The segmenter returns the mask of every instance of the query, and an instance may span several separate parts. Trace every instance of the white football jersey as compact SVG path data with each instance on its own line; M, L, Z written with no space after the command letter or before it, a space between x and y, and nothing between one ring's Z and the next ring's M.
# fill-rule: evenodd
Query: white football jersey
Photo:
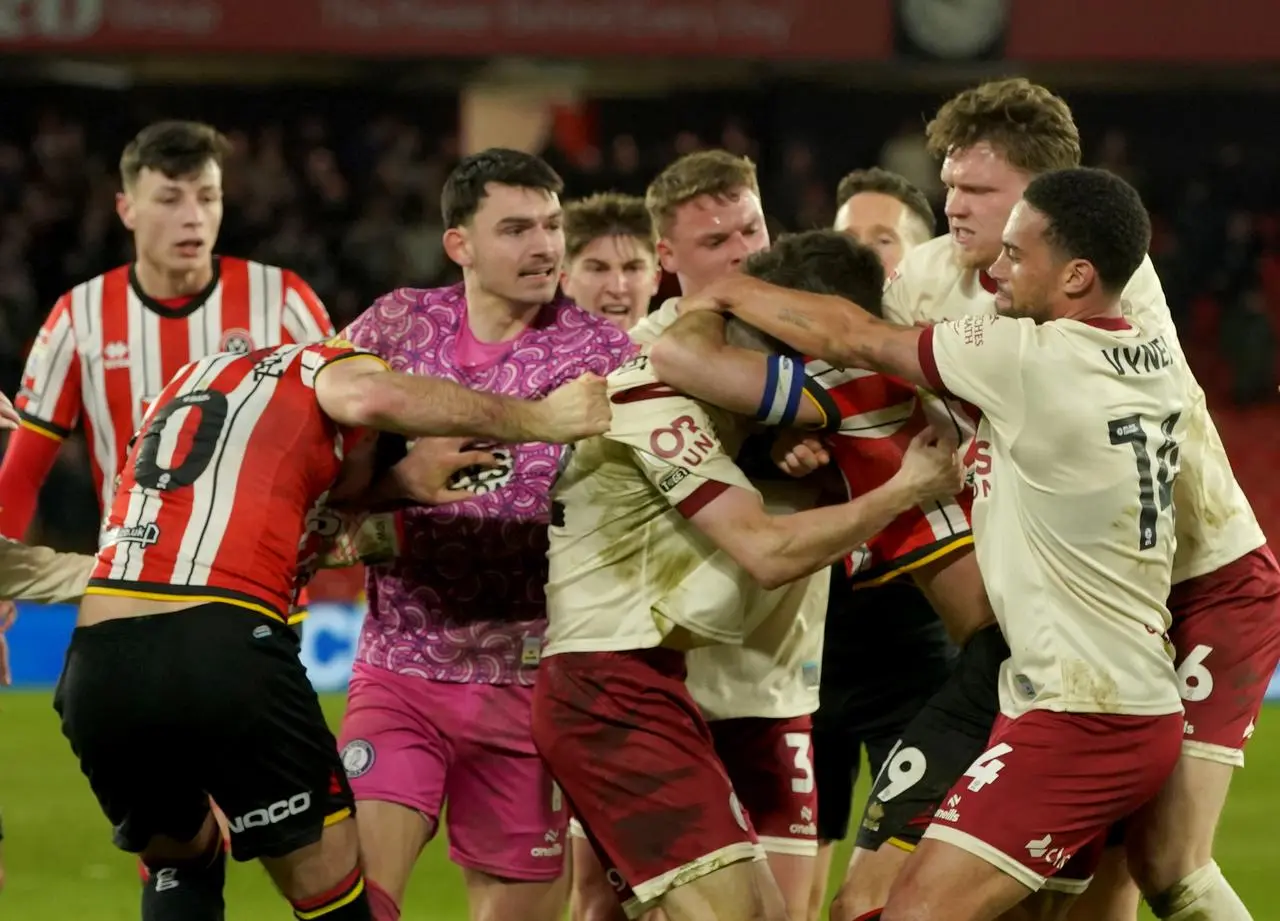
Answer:
M1012 654L1001 669L1001 710L1011 718L1031 709L1087 713L1162 714L1180 712L1181 704L1169 641L1167 600L1174 551L1173 492L1188 409L1180 360L1162 329L1147 330L1122 320L1084 322L1059 320L1039 325L1028 319L970 316L925 330L921 343L921 364L934 387L976 406L983 415L968 453L975 493L973 520L976 551L988 593Z
M1175 485L1177 547L1174 560L1173 580L1174 584L1215 571L1263 545L1266 540L1246 497L1236 481L1227 456L1207 408L1204 392L1187 366L1158 276L1148 257L1122 293L1122 310L1140 327L1150 333L1158 331L1176 359L1176 368L1184 387L1186 439L1182 449L1182 471ZM901 325L957 319L968 315L995 315L994 290L980 272L959 265L949 236L941 236L910 251L889 281L885 292L884 317ZM951 402L952 414L965 434L971 433L975 419Z

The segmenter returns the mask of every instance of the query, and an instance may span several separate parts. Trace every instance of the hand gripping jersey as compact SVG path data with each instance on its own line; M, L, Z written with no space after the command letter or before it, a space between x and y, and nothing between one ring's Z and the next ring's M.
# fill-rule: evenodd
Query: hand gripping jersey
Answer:
M551 489L565 449L559 445L523 443L490 446L503 465L495 470L462 471L452 485L472 492L474 497L437 507L414 507L401 512L404 547L398 560L368 570L369 608L357 653L357 662L428 680L533 685L546 621L547 528ZM481 364L467 364L461 358L468 320L464 286L433 289L401 289L382 297L348 328L347 339L383 358L397 371L445 378L477 390L533 400L590 371L605 376L636 350L623 332L562 299L545 306L526 330Z
M120 486L109 511L96 565L87 592L161 600L224 601L286 621L294 593L300 552L358 430L339 426L323 413L313 393L316 376L331 362L363 354L350 348L321 344L215 355L183 367L154 401L127 459Z
M902 457L913 438L930 424L942 435L959 436L953 415L940 400L925 404L914 387L888 375L857 369L841 369L813 359L806 365L806 373L825 388L841 417L839 430L825 438L833 459L844 480L850 497L860 495L886 484L900 468ZM967 491L946 502L932 501L919 505L902 514L848 558L848 570L854 586L882 584L972 542L970 522L973 495Z
M710 645L691 650L687 655L688 689L708 720L748 717L786 718L808 714L817 709L819 672L829 580L824 572L768 594L772 608L753 619L754 628L739 645ZM804 481L756 483L767 509L775 515L812 507L817 497ZM678 318L678 298L672 298L630 331L631 339L648 346ZM644 411L647 401L614 405L615 416ZM720 427L740 434L747 420L725 416Z

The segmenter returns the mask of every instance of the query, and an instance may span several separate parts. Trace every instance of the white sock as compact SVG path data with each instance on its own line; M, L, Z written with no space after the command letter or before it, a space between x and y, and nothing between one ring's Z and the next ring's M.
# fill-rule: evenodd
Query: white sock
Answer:
M1158 896L1148 900L1154 914L1162 921L1253 921L1250 913L1223 875L1216 862L1212 862L1195 871Z

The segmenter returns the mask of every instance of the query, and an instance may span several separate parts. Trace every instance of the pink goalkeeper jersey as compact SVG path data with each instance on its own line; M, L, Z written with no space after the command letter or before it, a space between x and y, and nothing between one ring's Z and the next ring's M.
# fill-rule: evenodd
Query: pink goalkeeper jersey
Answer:
M546 624L545 594L550 493L564 448L543 444L493 446L503 466L459 477L476 497L437 508L416 508L405 511L405 544L400 561L370 569L367 587L369 606L357 655L358 662L436 681L532 685ZM475 389L521 398L538 398L585 372L606 375L636 351L627 335L562 298L546 306L531 325L500 352L489 344L475 342L467 326L464 290L462 284L441 289L400 289L384 296L349 326L345 338L385 359L394 370L445 378Z

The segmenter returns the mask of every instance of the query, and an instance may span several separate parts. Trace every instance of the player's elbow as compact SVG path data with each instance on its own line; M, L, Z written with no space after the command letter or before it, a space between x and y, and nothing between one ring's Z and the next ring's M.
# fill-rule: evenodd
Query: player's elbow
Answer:
M329 417L339 424L356 427L382 428L394 414L391 402L394 395L377 379L382 375L377 372L345 376L339 383L335 381L333 386L320 387L324 377L317 381L317 396L322 408Z
M778 588L793 580L797 577L788 573L787 568L778 558L775 552L762 541L753 541L749 540L730 554L741 567L762 587L767 590Z

